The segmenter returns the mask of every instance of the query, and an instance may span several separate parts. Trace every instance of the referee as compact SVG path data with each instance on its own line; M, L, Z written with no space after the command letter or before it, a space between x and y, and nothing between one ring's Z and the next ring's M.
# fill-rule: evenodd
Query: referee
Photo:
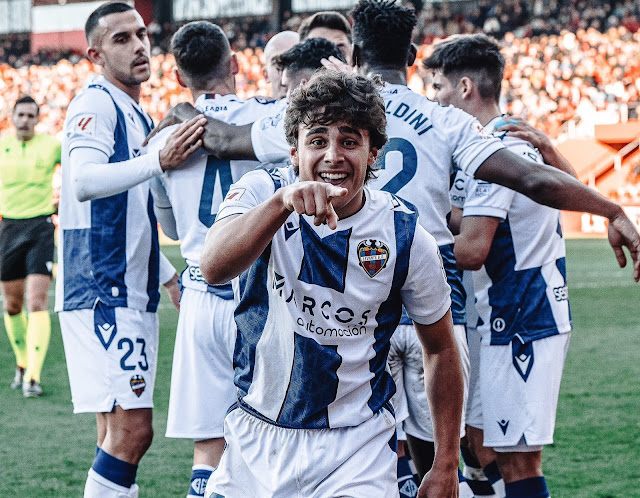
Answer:
M15 103L12 119L16 129L16 136L0 139L0 213L2 217L0 224L0 284L3 298L5 327L15 354L17 367L11 387L17 389L22 388L25 397L36 397L41 395L40 376L49 343L51 326L47 300L47 295L52 275L54 244L54 225L50 216L56 211L52 201L53 192L52 179L55 166L61 161L61 145L56 139L45 135L35 135L34 129L39 119L39 106L31 96L24 96ZM26 289L28 316L23 310Z

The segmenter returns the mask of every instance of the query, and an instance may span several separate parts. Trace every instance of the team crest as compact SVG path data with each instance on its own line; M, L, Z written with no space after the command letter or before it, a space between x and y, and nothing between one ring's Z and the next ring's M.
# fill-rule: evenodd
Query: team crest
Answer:
M137 395L135 396L140 397L144 391L146 387L146 383L144 377L141 375L133 375L130 380L130 384L132 391Z
M373 239L360 242L357 247L357 252L359 263L368 275L372 278L380 272L385 267L389 257L389 250L385 243Z

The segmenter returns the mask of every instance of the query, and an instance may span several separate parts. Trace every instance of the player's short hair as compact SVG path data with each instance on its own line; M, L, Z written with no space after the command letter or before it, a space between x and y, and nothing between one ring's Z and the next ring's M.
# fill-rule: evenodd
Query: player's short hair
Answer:
M275 64L281 71L287 69L291 72L296 72L307 69L314 71L322 67L321 59L327 59L332 56L346 63L346 61L342 53L335 44L323 38L311 38L302 43L296 44L290 49L284 52L275 58Z
M171 50L174 56L181 75L190 87L201 90L206 88L212 80L222 80L229 77L230 69L229 62L231 55L229 42L223 30L216 24L206 21L195 21L184 25L173 35L171 42Z
M90 39L101 18L114 13L126 12L132 10L136 10L131 5L121 2L110 2L100 6L90 14L85 24L85 36L88 44L91 45Z
M323 28L341 31L346 34L350 42L352 34L351 26L347 18L338 12L334 11L320 11L304 19L299 27L298 32L301 42L305 41L312 30L316 28Z
M15 112L15 110L19 104L35 104L37 110L35 115L39 115L39 106L37 102L30 96L27 95L20 97L15 103L13 108Z
M466 76L472 79L478 88L480 94L483 99L494 99L497 103L500 98L502 81L505 65L505 59L500 51L501 47L498 41L484 34L469 34L452 36L434 45L432 55L422 62L427 69L441 71L446 78L457 84L462 77Z
M349 14L353 20L353 45L358 48L366 63L380 68L401 69L406 69L410 52L412 37L412 32L417 23L417 17L412 9L395 3L395 0L360 0Z
M380 149L387 143L385 104L379 92L382 82L378 77L371 79L363 76L326 70L320 70L308 82L300 86L291 94L286 111L284 124L287 141L293 147L297 148L299 127L313 124L328 125L343 121L354 128L368 130L370 137L370 146ZM377 163L367 168L366 181L373 179L378 168Z

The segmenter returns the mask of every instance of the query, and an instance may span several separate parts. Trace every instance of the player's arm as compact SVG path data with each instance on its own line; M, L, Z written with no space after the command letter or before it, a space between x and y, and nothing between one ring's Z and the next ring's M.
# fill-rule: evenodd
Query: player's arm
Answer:
M518 138L530 143L539 151L542 156L545 163L558 169L576 178L578 178L574 169L571 165L560 153L553 145L551 141L547 135L529 124L526 120L516 117L509 117L506 124L497 129L497 131L508 131L510 136Z
M154 211L165 235L176 242L180 238L177 229L177 225L170 200L163 183L161 177L155 177L150 180L149 186L151 190L154 202Z
M179 278L175 268L165 255L160 251L160 256L159 273L160 281L165 288L168 294L170 299L179 312L180 307L180 297L181 295L178 283Z
M204 118L200 116L182 124L171 134L164 148L160 150L158 154L147 154L131 159L115 163L109 163L109 156L102 150L88 146L79 146L72 149L70 153L70 162L72 183L75 194L79 201L84 201L111 196L125 191L155 176L160 175L164 171L178 167L196 150L202 145L201 136L203 132Z
M237 126L231 125L206 115L207 121L203 136L203 147L210 153L223 160L245 159L250 160L256 160L256 155L252 146L251 133L252 124ZM202 116L204 115L189 103L185 102L178 105L171 109L167 115L146 139L145 144L160 131L169 126Z
M455 236L454 252L456 259L457 266L462 269L467 270L477 270L481 268L485 261L489 253L494 236L500 221L499 218L483 216L464 216L461 221L459 234Z
M459 445L461 416L463 400L463 381L458 349L454 338L452 317L450 309L441 319L430 325L414 324L419 339L422 345L426 390L433 421L436 452L432 468L426 475L420 486L418 497L456 497L458 492L458 482L457 471L459 463Z
M215 222L207 233L200 260L200 268L205 279L212 284L222 284L228 282L250 267L264 251L277 231L293 211L315 217L314 222L318 225L325 222L334 230L337 226L337 217L331 203L332 198L347 194L347 190L330 184L319 182L298 182L277 190L270 198L242 214L229 216Z
M569 175L553 167L531 162L505 149L501 149L489 156L476 170L474 176L480 179L499 184L528 196L537 203L563 210L586 212L605 217L609 220L609 240L621 268L627 264L623 247L627 247L633 261L635 282L640 281L640 235L620 206L608 200Z

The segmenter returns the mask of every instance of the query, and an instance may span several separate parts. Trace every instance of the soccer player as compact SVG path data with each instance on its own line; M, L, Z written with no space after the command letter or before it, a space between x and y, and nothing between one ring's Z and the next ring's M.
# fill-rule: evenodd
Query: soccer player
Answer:
M298 33L300 37L300 42L303 42L310 38L323 38L329 40L339 48L347 62L351 63L351 26L348 20L341 14L335 11L320 11L304 19L299 28Z
M365 77L322 71L292 94L285 120L293 167L248 173L231 188L207 237L201 258L202 275L211 283L223 283L239 275L239 302L235 314L238 331L234 360L239 401L225 419L226 450L207 487L207 496L398 496L395 453L389 443L395 433L395 421L388 403L395 389L385 366L390 337L400 319L404 305L423 344L438 446L434 467L421 486L421 496L456 496L459 430L463 388L458 354L452 330L449 293L434 239L419 225L415 208L394 195L366 188L364 183L371 178L379 151L386 141L385 106L373 82Z
M283 31L274 35L266 44L264 50L265 66L263 69L263 74L265 81L271 85L271 97L275 99L281 99L286 95L286 91L281 84L281 71L275 62L276 58L282 53L288 50L299 42L299 36L296 32L290 31Z
M59 141L52 137L35 133L35 127L39 120L39 106L31 96L24 96L16 101L12 117L16 130L16 135L0 140L0 242L0 283L2 291L5 327L16 358L16 369L11 388L22 389L24 397L36 397L42 395L40 378L50 339L51 328L47 296L52 274L54 246L54 227L51 216L54 212L52 179L55 166L60 163L61 147ZM23 310L26 289L28 319Z
M203 496L208 478L218 464L225 442L223 436L223 421L228 408L237 400L233 377L233 354L235 334L233 291L230 284L215 286L206 283L199 268L200 255L207 231L214 221L219 205L229 191L231 184L239 180L243 174L260 166L256 161L223 161L208 155L202 150L190 157L180 169L166 172L159 181L152 183L156 212L166 234L181 241L181 253L188 265L182 275L183 292L174 353L166 437L194 439L194 457L188 496ZM196 109L233 125L243 125L271 112L272 103L259 99L240 100L235 94L235 76L238 72L238 62L221 27L209 22L201 21L185 24L172 37L171 49L176 61L178 82L190 90ZM174 128L166 128L149 142L148 154L155 154L162 149ZM318 57L317 66L322 67Z
M89 60L102 67L102 75L70 103L65 123L62 157L62 185L60 203L59 267L56 288L56 309L59 315L75 412L96 412L98 433L98 449L85 486L85 496L116 497L137 495L137 487L134 483L138 464L152 441L152 396L156 369L158 324L156 312L159 299L159 267L161 263L153 204L147 180L181 164L201 145L202 119L187 121L172 134L165 147L156 155L145 155L141 145L153 122L138 104L141 83L149 79L149 41L142 17L126 3L108 3L96 8L85 24Z
M468 179L460 231L455 240L455 254L460 267L473 270L477 308L480 318L477 328L481 335L479 389L483 424L472 432L472 443L478 444L479 429L484 429L484 446L495 449L498 467L503 478L507 497L544 497L549 495L542 471L542 446L552 443L560 381L569 343L571 324L566 278L565 247L560 224L560 211L537 204L523 195L501 186L477 180ZM475 115L488 133L505 123L498 105L505 62L498 44L485 35L464 35L450 38L436 46L424 65L434 71L435 99L443 105L453 105ZM501 132L502 141L513 151L543 164L543 158L531 144Z

